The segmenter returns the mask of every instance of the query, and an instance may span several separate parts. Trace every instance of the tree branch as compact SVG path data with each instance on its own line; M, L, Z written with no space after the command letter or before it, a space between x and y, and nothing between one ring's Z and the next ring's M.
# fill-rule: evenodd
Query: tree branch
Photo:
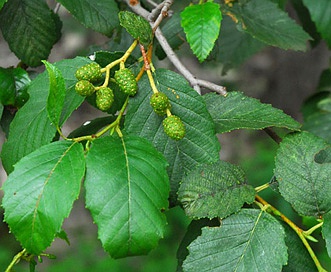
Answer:
M205 87L220 94L225 96L227 93L225 87L218 85L208 81L196 78L187 68L180 60L177 55L171 47L160 29L161 28L155 28L155 36L169 59L176 68L186 79L195 90L201 95L201 91L200 87ZM154 28L154 24L157 27L164 17L165 13L168 12L173 0L166 0L162 3L156 6L155 10L159 10L160 14L155 22L151 21L154 16L155 19L155 11L150 12L145 9L141 6L139 2L137 4L133 5L130 4L130 0L125 0L128 6L137 14L143 17L150 22L152 27ZM153 16L151 16L152 12Z

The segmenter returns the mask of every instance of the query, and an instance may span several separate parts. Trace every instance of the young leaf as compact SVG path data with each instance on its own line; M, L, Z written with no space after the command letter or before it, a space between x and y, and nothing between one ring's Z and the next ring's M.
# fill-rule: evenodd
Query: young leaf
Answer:
M256 99L245 96L242 92L229 92L226 97L212 93L207 94L203 96L206 102L207 107L216 125L216 129L217 133L222 133L231 131L237 129L262 129L268 127L284 127L293 130L299 130L301 125L285 113L278 109L274 108L270 105L262 103Z
M317 1L311 0L303 0L304 5L307 7L311 15L312 20L315 22L318 31L326 42L327 42L328 46L331 47L331 34L330 30L331 20L330 13L331 15L331 2L328 0L321 0Z
M82 0L78 0L74 1L70 0L57 0L57 2L61 3L76 19L86 27L90 28L107 36L112 36L113 30L119 26L118 13L118 6L115 0L100 0L96 1Z
M10 48L15 54L20 59L29 66L37 66L41 64L41 60L47 59L53 45L57 42L61 35L61 23L57 15L51 11L44 0L10 0L3 8L0 13L0 26L2 33Z
M240 3L234 3L232 7L223 6L226 12L228 12L233 15L239 22L239 26L253 37L267 44L285 49L289 49L302 51L306 51L306 43L310 36L283 11L279 8L277 4L267 0L241 0Z
M157 85L158 90L166 94L170 100L172 113L180 117L186 128L186 135L181 141L175 141L169 138L164 132L162 124L163 118L155 113L150 105L150 99L152 92L147 76L143 76L139 83L139 90L136 96L131 99L129 104L125 121L125 127L127 132L141 136L151 141L158 150L163 153L169 163L168 172L171 182L171 196L172 200L177 198L176 194L179 184L185 172L188 172L195 168L198 164L215 162L219 160L219 153L220 147L219 142L215 134L214 124L206 108L203 98L195 91L190 87L185 79L179 75L171 71L162 69L157 69L154 75Z
M166 171L167 164L164 158L147 140L134 136L125 136L121 139L108 136L94 141L86 158L87 168L85 183L86 195L86 204L91 213L94 220L98 226L98 235L105 249L112 257L117 258L134 255L146 254L157 245L158 240L163 237L166 223L166 219L163 212L168 206L169 183Z
M8 140L3 144L2 151L2 161L5 169L9 174L13 169L13 165L26 155L42 146L51 142L55 135L56 129L49 119L46 108L49 86L49 82L46 73L42 73L35 79L31 83L28 90L30 97L27 103L16 113L15 117L10 126L10 130ZM70 60L64 60L54 64L61 72L65 80L66 85L69 90L66 95L64 107L61 119L60 126L64 122L77 107L85 100L73 90L76 81L74 74L76 69L88 62L86 58L77 57L77 58Z
M331 212L329 212L323 216L323 220L324 220L323 224L322 229L323 238L325 239L327 251L330 258L331 256Z
M8 224L12 232L22 245L30 253L38 255L50 245L57 233L61 231L61 226L64 220L70 213L73 203L78 197L80 190L80 186L85 170L85 164L84 153L82 145L78 143L59 141L42 147L23 158L15 165L15 169L9 176L3 187L4 195L2 204L5 210L5 220Z
M146 47L152 42L153 37L153 33L150 25L149 22L140 16L134 13L126 11L123 11L118 14L121 26L125 28L126 30L134 39L138 39L140 43Z
M224 218L237 211L242 207L245 202L252 203L255 198L255 189L251 186L246 184L244 171L239 167L223 161L218 162L210 165L201 165L184 177L178 191L178 199L182 204L187 215L191 217L198 218L206 217L211 218L217 217Z
M48 116L51 122L57 127L58 127L63 106L66 93L66 88L65 84L64 79L60 71L60 70L50 63L46 61L43 61L46 67L48 74L50 87L49 88L49 92L47 102L47 110Z
M322 149L326 148L328 145L324 140L308 132L290 134L283 139L277 152L275 163L275 175L279 183L279 190L282 195L293 207L296 211L302 215L311 216L319 216L328 212L331 208L331 198L330 200L331 187L330 178L331 164L320 164L314 161L315 155Z
M202 4L196 5L191 5L185 8L185 10L181 12L181 16L182 20L181 24L186 34L187 40L193 52L198 58L200 62L204 61L207 57L214 46L216 40L219 35L222 17L222 14L220 10L220 6L215 3L207 2Z
M270 215L260 210L245 209L236 214L232 215L223 220L220 227L202 229L202 234L188 246L189 254L183 265L184 271L264 271L281 271L282 267L287 261L287 250L284 239L285 235L284 230L278 221Z

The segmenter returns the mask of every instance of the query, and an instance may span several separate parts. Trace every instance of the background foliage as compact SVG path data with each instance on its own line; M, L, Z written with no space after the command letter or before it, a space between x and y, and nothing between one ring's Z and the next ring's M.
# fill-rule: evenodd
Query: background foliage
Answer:
M271 46L284 50L309 51L323 43L330 47L331 34L329 30L331 3L325 0L319 2L304 0L283 1L269 0L203 1L174 3L165 1L154 7L149 0L135 5L129 1L102 0L94 1L55 1L83 26L110 38L103 50L91 48L88 53L53 63L46 61L53 46L61 39L62 19L57 10L44 0L0 1L0 29L11 50L21 62L17 67L0 67L1 126L6 138L1 151L2 164L8 175L3 187L2 207L6 224L23 249L9 265L8 270L19 260L27 260L33 272L37 261L52 256L45 252L56 237L71 242L63 225L77 199L84 204L97 227L98 237L104 250L114 258L146 254L157 247L161 238L176 236L168 245L160 243L159 252L172 251L172 259L165 262L164 269L190 271L220 270L227 271L324 271L330 261L330 153L330 99L331 73L329 67L321 74L317 92L307 99L302 107L303 120L295 120L281 110L246 95L245 88L239 91L210 83L190 73L172 51L188 44L191 58L195 56L199 61L222 66L222 73L229 73L262 49ZM97 62L105 76L95 83L95 91L103 85L112 88L115 95L114 106L97 118L64 135L63 128L76 109L88 103L96 108L95 95L85 98L75 92L75 70L93 61ZM219 158L224 146L218 139L236 130L264 130L277 144L257 148L258 156L245 159L242 154L236 165ZM156 115L150 104L150 95L156 92L166 93L171 105L166 114L179 116L185 126L185 137L178 141L169 138L163 129L164 116ZM129 67L137 77L139 89L137 95L129 98L112 78L124 66ZM88 261L83 257L93 253L80 250L76 258L81 268L120 269L134 269L128 264L122 264L105 257L96 265L94 256ZM176 71L159 68L156 58L163 59L167 57L171 60ZM147 261L140 270L156 269L152 261ZM54 269L70 270L70 264L54 264ZM100 247L95 237L88 244L92 249ZM290 17L287 7L297 12L297 21ZM267 173L260 175L255 169L260 163ZM177 247L178 267L173 259ZM1 250L5 258L11 259L6 250ZM138 40L141 53L133 48L137 45ZM83 236L77 243L85 244Z

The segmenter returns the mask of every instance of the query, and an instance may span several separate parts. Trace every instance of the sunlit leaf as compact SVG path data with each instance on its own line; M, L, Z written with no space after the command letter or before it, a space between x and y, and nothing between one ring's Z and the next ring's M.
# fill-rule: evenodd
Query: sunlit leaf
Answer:
M85 162L82 144L70 142L59 141L44 146L21 159L15 166L15 170L10 174L3 187L4 195L2 204L5 210L5 220L8 224L12 232L22 245L30 253L38 255L50 245L58 232L60 232L63 221L70 213L73 203L78 197L80 190L81 181L85 172Z
M196 5L191 5L185 8L185 10L181 12L181 16L182 20L181 24L183 28L187 38L187 40L193 52L198 58L200 62L204 61L214 46L216 40L219 35L222 17L222 14L220 10L220 6L218 4L210 2L205 3Z
M98 235L105 249L112 257L117 258L134 255L141 255L146 254L157 245L159 239L163 237L166 224L166 219L164 213L168 206L169 183L166 168L167 164L163 156L146 140L136 136L126 136L122 139L108 136L94 141L87 156L87 169L85 182L86 196L86 204L95 222L98 226Z

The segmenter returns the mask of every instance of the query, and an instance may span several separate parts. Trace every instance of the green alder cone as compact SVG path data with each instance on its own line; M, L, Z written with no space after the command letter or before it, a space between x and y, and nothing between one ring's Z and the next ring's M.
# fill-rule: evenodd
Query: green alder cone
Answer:
M78 80L86 80L92 82L92 83L95 82L99 81L102 77L102 75L101 68L99 64L95 62L92 62L77 69L75 75Z
M180 140L184 138L186 132L185 127L183 123L179 117L174 115L170 115L172 116L169 116L163 120L163 124L164 132L171 138L175 140Z
M122 92L123 92L128 95L133 96L135 95L138 89L138 86L134 75L130 69L126 68L118 70L117 70L114 77Z
M152 42L153 38L153 32L149 22L140 16L134 13L126 11L123 11L119 13L119 17L120 23L134 39L138 39L140 44L141 44L146 47Z
M112 105L114 101L114 95L112 90L108 87L102 87L96 91L96 104L99 109L103 111L107 111Z
M168 98L165 93L159 92L153 94L150 99L150 104L152 107L155 113L159 114L157 115L162 115L166 114L167 109L171 109L171 105Z
M94 85L90 82L86 80L80 80L76 83L75 87L75 91L80 95L84 96L88 96L92 95L95 91L95 89Z

